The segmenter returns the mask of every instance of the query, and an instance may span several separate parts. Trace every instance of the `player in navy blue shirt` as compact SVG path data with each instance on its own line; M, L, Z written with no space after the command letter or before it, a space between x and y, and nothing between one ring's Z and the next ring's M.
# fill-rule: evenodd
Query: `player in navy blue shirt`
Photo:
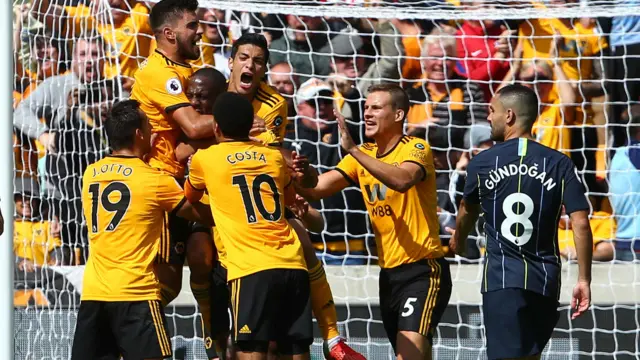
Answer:
M473 158L468 167L463 201L460 206L456 229L449 244L454 251L466 249L466 239L479 214L483 214L485 222L486 252L481 290L483 294L483 312L487 341L487 356L492 359L538 358L546 345L558 320L557 308L559 304L561 260L557 238L558 222L563 206L571 219L578 256L579 278L573 292L572 306L575 318L587 310L590 304L591 263L592 259L592 237L588 216L590 208L575 166L567 156L532 140L531 130L538 114L538 101L535 92L519 84L503 87L492 99L488 119L491 124L492 138L497 144Z

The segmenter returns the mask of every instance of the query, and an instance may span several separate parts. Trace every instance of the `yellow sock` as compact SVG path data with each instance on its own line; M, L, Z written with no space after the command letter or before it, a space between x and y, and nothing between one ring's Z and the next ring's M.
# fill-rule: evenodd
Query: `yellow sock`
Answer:
M207 334L210 334L211 317L210 310L210 284L208 281L205 283L197 283L193 281L190 281L190 284L193 295L196 300L198 304L199 309L202 315L202 319L205 330Z
M316 318L324 340L332 339L340 335L338 329L336 308L333 299L332 293L326 277L324 269L321 262L319 262L309 270L311 298L313 313Z
M160 285L161 303L162 307L165 307L172 301L177 297L177 293L175 293L172 289L161 283Z

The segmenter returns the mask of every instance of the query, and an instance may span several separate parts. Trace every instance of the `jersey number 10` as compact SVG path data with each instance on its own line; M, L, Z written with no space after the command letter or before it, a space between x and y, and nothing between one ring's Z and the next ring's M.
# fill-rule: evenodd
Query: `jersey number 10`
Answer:
M247 223L257 223L256 209L265 220L270 221L276 221L280 220L282 213L280 202L280 195L274 179L270 175L262 174L255 177L252 182L251 191L249 187L246 175L237 175L232 177L232 185L239 186L247 218ZM261 186L266 183L268 185L272 193L275 208L273 212L269 212L266 208L263 201L261 193Z
M104 230L109 232L114 231L122 220L130 205L131 201L131 192L127 185L121 182L110 182L105 188L101 195L100 192L100 184L96 183L90 184L89 189L92 198L91 221L91 229L92 233L96 233L99 231L98 226L98 207L101 205L103 209L108 212L115 213L107 226ZM119 199L113 203L110 198L110 195L114 192L119 192L120 194Z

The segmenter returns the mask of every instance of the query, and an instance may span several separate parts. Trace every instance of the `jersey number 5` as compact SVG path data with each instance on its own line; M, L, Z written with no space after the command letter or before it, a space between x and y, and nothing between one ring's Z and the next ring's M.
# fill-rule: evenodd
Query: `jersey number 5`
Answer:
M232 177L232 183L240 188L240 190L247 218L248 223L257 223L256 208L262 217L268 221L275 221L280 220L282 213L280 202L280 195L274 179L270 175L262 174L255 177L253 180L251 188L251 192L245 175L237 175ZM261 193L261 186L266 183L268 185L272 193L275 208L273 212L269 212L264 205Z
M533 225L530 218L534 211L534 203L529 195L522 193L513 193L505 198L502 207L505 216L505 220L502 223L500 231L501 235L516 245L521 246L525 245L531 238L533 230ZM515 225L515 235L512 229L512 225ZM513 210L515 204L516 211Z
M91 232L96 233L99 231L98 226L98 208L100 204L103 209L109 212L115 213L104 231L110 232L115 230L125 215L131 203L131 192L127 185L121 182L112 182L107 185L102 193L100 193L100 183L94 183L89 186L89 191L92 197L91 224ZM110 198L110 197L113 192L119 192L119 199L113 203Z

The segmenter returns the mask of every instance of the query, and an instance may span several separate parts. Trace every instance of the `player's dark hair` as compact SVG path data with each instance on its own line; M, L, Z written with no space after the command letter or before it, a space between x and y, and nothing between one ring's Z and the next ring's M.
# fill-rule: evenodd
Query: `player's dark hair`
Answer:
M249 137L249 133L252 127L254 114L251 102L243 96L235 93L226 92L218 96L213 107L213 116L221 131L224 136L233 139L245 139Z
M263 35L255 33L245 33L238 39L234 41L231 52L231 58L233 59L236 55L240 46L246 45L248 44L260 47L263 51L265 56L265 63L268 63L269 59L269 53L268 44L266 39Z
M404 111L405 119L409 111L410 103L409 98L406 92L399 86L395 84L391 83L382 83L373 85L368 88L368 93L379 92L384 92L388 93L391 97L394 110L400 109Z
M152 7L149 18L149 23L154 33L160 32L165 25L181 17L186 12L196 12L198 8L198 0L161 0Z
M532 127L538 116L538 98L534 90L520 84L511 84L513 85L508 85L498 90L497 95L499 100L506 109L510 108L515 112L517 121L523 126L525 130L531 130Z
M144 117L139 110L140 104L135 100L122 100L113 105L109 113L107 120L104 125L109 145L112 150L118 150L133 147L135 137L137 129L142 129L143 125Z
M192 74L192 78L197 77L205 79L209 81L213 89L210 89L212 94L214 93L217 94L227 91L227 81L225 77L221 72L216 69L212 68L201 68Z

